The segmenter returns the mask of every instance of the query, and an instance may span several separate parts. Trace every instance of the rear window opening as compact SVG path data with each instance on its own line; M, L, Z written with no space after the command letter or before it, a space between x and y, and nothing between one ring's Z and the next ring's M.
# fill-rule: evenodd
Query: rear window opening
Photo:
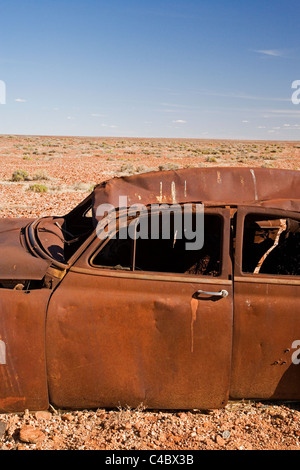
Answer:
M126 237L127 227L123 228L116 234L116 238L108 240L99 252L92 258L91 263L93 266L101 268L122 269L134 271L144 271L187 274L198 275L219 276L221 273L221 249L223 237L223 219L217 215L204 215L204 244L202 248L197 250L190 250L186 249L186 243L192 242L183 236L179 239L173 224L171 223L169 238L165 239L161 229L161 225L158 239L152 239L149 231L149 238L137 238L136 240Z
M271 216L252 214L248 214L245 219L244 228L243 253L243 259L242 266L243 272L257 274L288 275L300 275L300 225L299 221L289 218L276 218Z

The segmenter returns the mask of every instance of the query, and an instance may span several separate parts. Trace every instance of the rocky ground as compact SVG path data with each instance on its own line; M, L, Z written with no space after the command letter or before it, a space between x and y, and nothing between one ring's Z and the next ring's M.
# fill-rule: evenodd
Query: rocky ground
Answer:
M195 411L149 411L141 409L132 409L63 411L53 409L32 413L26 412L16 415L0 415L0 450L147 450L151 451L164 450L184 451L191 450L300 450L300 404L280 404L240 402L230 402L223 410Z
M63 215L79 203L91 190L95 184L112 177L154 170L180 168L196 166L243 166L300 169L300 142L255 142L154 139L91 138L22 136L0 136L0 217L35 217L47 215ZM0 449L19 450L33 449L114 450L183 450L221 449L236 450L287 450L300 448L300 404L278 403L230 402L224 409L206 411L150 411L146 409L85 410L69 411L57 410L51 407L49 411L27 412L11 415L0 415Z
M58 137L24 136L0 136L0 217L32 217L48 215L62 215L78 204L91 190L95 184L116 176L179 168L210 166L231 166L300 169L300 142L222 141L159 139L137 139Z

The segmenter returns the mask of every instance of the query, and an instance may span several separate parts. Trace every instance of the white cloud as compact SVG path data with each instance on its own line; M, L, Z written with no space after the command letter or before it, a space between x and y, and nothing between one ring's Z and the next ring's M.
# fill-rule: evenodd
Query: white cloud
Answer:
M101 126L103 127L116 128L119 126L113 125L109 125L105 123L102 123Z
M242 92L223 92L225 93L210 91L206 91L208 92L197 92L197 94L199 94L207 96L211 96L228 98L239 99L248 100L265 101L269 101L290 102L292 98L273 97L254 95L249 94Z
M25 99L19 98L17 98L16 97L15 102L27 102L27 100Z
M255 50L254 52L264 55L276 57L282 57L283 55L283 51L272 49L268 49L266 50Z
M175 120L171 122L175 123L186 123L186 121L184 120Z

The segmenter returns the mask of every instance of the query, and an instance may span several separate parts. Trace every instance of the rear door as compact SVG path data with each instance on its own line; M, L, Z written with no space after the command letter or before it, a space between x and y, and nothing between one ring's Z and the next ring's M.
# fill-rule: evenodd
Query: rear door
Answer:
M172 233L169 239L125 241L119 234L116 239L102 243L96 238L71 269L51 298L47 316L46 343L48 378L51 403L59 407L114 407L120 405L135 407L142 404L150 408L208 408L224 406L228 400L231 363L233 302L232 293L231 266L229 253L230 211L223 209L206 210L205 221L205 241L203 249L190 254L180 248L180 242Z
M300 344L300 248L299 214L280 210L247 207L239 209L237 219L236 254L234 280L234 320L231 398L283 399L300 399L300 369L298 364L297 349Z

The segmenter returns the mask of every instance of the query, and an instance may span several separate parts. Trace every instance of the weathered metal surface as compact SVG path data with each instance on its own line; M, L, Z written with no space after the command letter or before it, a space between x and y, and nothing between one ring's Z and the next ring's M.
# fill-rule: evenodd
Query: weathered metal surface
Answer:
M22 243L21 229L25 227L30 221L29 219L2 219L0 222L0 280L26 279L39 280L43 278L47 269L51 262L33 256L27 249L24 242Z
M296 351L292 344L300 339L300 276L280 276L272 274L254 274L244 273L242 269L244 217L254 209L246 207L238 210L234 279L234 317L232 367L230 394L232 398L285 399L300 400L300 369L298 364L293 363L292 356ZM279 216L293 217L300 220L300 216L294 213L256 208L257 217L263 217L270 212L274 217ZM278 219L269 224L279 229L282 225L284 220Z
M299 304L300 288L300 278L297 285L285 281L286 284L270 282L266 279L262 280L256 278L254 283L245 278L236 277L234 281L234 319L233 342L232 371L230 393L231 397L238 399L244 398L255 399L300 399L300 366L292 363L292 355L296 350L292 348L294 341L300 339L300 308Z
M47 321L47 363L50 400L55 406L72 408L129 406L136 407L142 404L150 408L200 408L223 407L228 400L232 335L232 287L230 281L220 280L206 284L165 280L146 279L114 276L106 276L104 272L74 272L70 270L61 286L54 294L49 307ZM193 298L194 293L200 288L215 291L226 289L229 293L228 297L216 301Z
M35 410L42 409L47 409L49 405L46 372L45 349L45 319L47 303L50 295L50 290L44 289L28 292L17 290L0 289L0 338L2 346L2 362L0 366L0 412L15 412L27 409Z
M154 172L113 179L97 186L94 191L93 209L95 215L100 204L107 203L119 208L119 196L127 196L128 205L139 203L145 204L164 203L168 204L190 202L199 202L226 205L248 204L282 208L288 210L300 210L300 180L299 171L256 168L193 168L174 171Z

